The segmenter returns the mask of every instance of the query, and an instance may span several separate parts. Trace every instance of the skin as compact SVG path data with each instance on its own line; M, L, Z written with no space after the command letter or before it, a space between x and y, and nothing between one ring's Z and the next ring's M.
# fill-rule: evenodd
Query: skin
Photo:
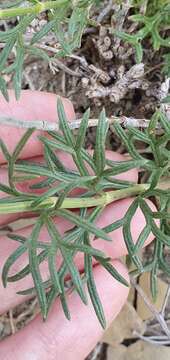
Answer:
M100 339L103 332L92 307L90 300L87 306L83 305L76 293L68 294L68 303L72 317L71 322L65 319L59 300L56 301L50 313L47 322L43 324L39 315L28 325L22 330L15 335L0 343L0 352L2 360L22 360L24 355L24 360L56 360L61 359L61 355L65 360L72 360L76 358L82 360L86 357ZM51 122L57 121L56 108L56 95L37 92L24 91L19 101L17 103L12 92L10 94L10 102L6 103L2 96L0 99L0 114L6 116L10 116L27 121L34 120L48 120ZM98 264L94 262L94 275L97 287L104 309L108 326L118 314L126 301L129 289L115 280ZM109 243L99 239L94 242L94 246L103 251L112 258L112 264L128 281L128 271L118 258L128 253L127 252L120 229L110 234L113 241ZM27 278L16 283L9 285L5 290L0 281L0 314L17 305L24 300L21 296L16 295L16 291L32 286L32 280L29 275ZM98 219L97 224L100 227L104 227L114 220L120 219L124 215L133 199L125 199L110 205L105 209L103 215ZM10 151L14 150L16 144L24 132L24 130L5 127L1 127L0 131L0 135L7 145ZM36 136L41 132L37 132L29 141L22 152L21 157L28 159L34 157L41 161L42 147ZM0 271L5 260L18 245L14 242L9 240L1 235ZM132 224L132 229L134 242L136 241L145 224L145 220L140 210L138 210L135 215ZM67 116L70 121L76 118L72 104L67 100L63 98L63 102ZM125 174L122 174L119 178L135 182L138 176L136 170L132 170ZM70 227L69 222L58 219L54 219L61 233ZM22 268L27 262L27 258L23 256L13 269L13 273ZM122 155L111 152L107 152L106 156L111 159L120 161L125 159ZM16 216L10 216L0 217L0 226L13 220ZM83 257L79 254L76 258L76 264L82 272L83 269ZM4 169L0 169L0 182L7 182L7 174ZM24 236L28 236L32 227L28 227L19 232ZM70 159L60 154L61 159L71 167L72 165ZM47 275L47 266L43 266L42 272L44 279ZM41 234L41 239L47 240L47 235L44 229ZM28 190L29 182L25 185L21 184L22 190ZM0 164L5 162L2 154L0 154ZM146 242L149 243L154 239L151 234ZM61 262L61 258L57 258L57 262ZM22 213L17 216L22 218ZM0 191L0 197L4 196ZM151 202L150 207L154 208Z

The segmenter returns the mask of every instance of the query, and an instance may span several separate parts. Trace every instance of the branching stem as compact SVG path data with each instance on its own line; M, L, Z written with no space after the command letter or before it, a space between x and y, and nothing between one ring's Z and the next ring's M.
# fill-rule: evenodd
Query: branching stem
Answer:
M8 18L12 17L28 15L33 14L37 15L38 14L47 10L53 9L57 9L58 8L62 5L69 2L69 0L57 0L55 1L47 1L43 3L37 3L36 5L25 7L21 7L5 9L0 10L0 19Z
M145 183L143 184L136 184L128 188L123 189L119 190L108 191L96 196L84 198L80 197L69 197L65 198L60 208L64 209L68 209L87 208L100 206L103 207L115 201L142 194L150 188L150 184ZM34 208L32 206L33 200L21 201L16 201L16 198L11 198L11 202L9 198L7 202L4 201L0 202L0 215L5 214L34 211L35 212L46 208L50 209L54 209L59 198L53 196L43 201L38 207ZM157 188L162 189L169 189L170 185L169 181L163 181L158 184Z
M122 199L140 194L144 192L149 189L150 184L138 184L131 187L125 189L110 191L106 192L101 195L92 197L84 198L67 198L62 202L61 208L69 209L84 208L88 208L98 206L105 206L115 201ZM6 202L0 203L0 214L5 214L23 212L37 211L40 209L52 208L51 209L55 208L58 198L56 197L50 197L42 202L37 208L33 209L31 206L33 202L32 200L22 201L15 201L16 199Z

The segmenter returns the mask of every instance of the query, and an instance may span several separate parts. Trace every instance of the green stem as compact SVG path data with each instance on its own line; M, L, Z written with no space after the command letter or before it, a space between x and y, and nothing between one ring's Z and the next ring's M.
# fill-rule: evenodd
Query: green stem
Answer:
M139 184L128 188L119 190L110 191L106 192L101 195L87 198L67 198L62 202L61 208L71 209L82 208L86 208L98 206L105 206L115 201L140 194L144 192L149 189L150 185L148 184ZM4 201L0 203L0 214L6 214L23 212L38 211L41 209L51 208L52 209L54 208L57 202L58 198L56 197L51 197L48 199L43 201L37 208L33 209L31 206L33 202L32 200L22 201L16 201L16 198L12 198L6 202Z
M5 9L0 10L0 19L8 18L12 17L28 15L33 14L38 14L47 10L56 9L60 7L62 5L69 2L69 0L57 0L55 1L47 1L43 3L37 3L36 5L25 7L20 7Z

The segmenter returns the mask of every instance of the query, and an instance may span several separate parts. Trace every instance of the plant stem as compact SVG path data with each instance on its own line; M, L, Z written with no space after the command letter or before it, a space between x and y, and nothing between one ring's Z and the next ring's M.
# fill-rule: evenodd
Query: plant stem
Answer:
M0 126L7 126L21 128L26 129L31 128L35 128L36 130L49 131L59 131L59 126L57 122L51 123L47 120L38 120L26 121L9 117L0 117ZM139 128L137 127L146 128L149 126L150 120L142 118L138 119L130 117L121 116L119 117L113 116L109 118L107 118L110 126L116 122L120 123L123 127L132 127ZM70 129L74 130L79 128L82 121L82 119L78 119L72 121L68 123ZM99 119L91 118L88 123L88 127L97 127ZM161 129L158 125L157 127L158 130Z
M82 208L88 208L98 206L105 206L115 201L140 194L144 192L149 189L150 184L138 184L131 187L125 189L110 191L106 192L101 195L87 198L67 198L62 202L61 208L71 209ZM50 197L42 202L39 206L35 209L31 207L33 202L32 200L22 201L16 201L16 198L11 198L11 202L9 198L7 202L4 201L0 203L0 214L6 214L23 212L38 211L41 209L51 208L49 209L54 209L58 199L57 197Z
M5 9L0 10L0 19L8 18L12 17L28 15L33 14L37 15L38 14L47 10L59 8L62 5L69 2L69 0L57 0L55 1L47 1L43 3L37 3L36 5L25 7L20 7Z

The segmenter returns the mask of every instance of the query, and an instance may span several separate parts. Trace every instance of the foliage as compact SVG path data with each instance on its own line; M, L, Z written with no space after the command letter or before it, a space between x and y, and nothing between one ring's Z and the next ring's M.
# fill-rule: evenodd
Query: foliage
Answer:
M20 0L6 3L0 6L2 10L0 10L0 19L6 19L18 16L15 27L6 31L0 31L0 41L5 44L0 56L0 88L7 101L8 97L6 85L3 75L13 72L14 75L13 82L17 100L19 98L21 89L22 75L24 60L27 54L41 58L50 63L53 59L44 51L36 46L42 38L52 31L58 39L59 45L57 57L70 55L74 49L80 47L82 34L88 23L92 6L97 3L96 0L68 0L42 1L33 0L24 2ZM31 40L29 41L25 38L25 34L31 24L36 17L44 11L48 11L48 21L40 30L33 35ZM12 51L16 52L15 60L10 66L5 67L7 61Z
M128 287L127 283L111 264L110 259L102 252L93 248L93 240L100 237L100 241L109 241L111 232L121 227L130 260L135 266L133 273L137 275L144 271L150 272L152 294L155 299L157 292L157 274L161 270L170 276L170 268L166 261L165 252L170 246L169 234L170 230L170 193L169 188L170 166L170 124L163 114L158 111L151 119L149 127L144 132L130 127L127 132L115 121L114 130L126 147L131 159L123 162L110 161L106 158L105 147L108 130L108 124L104 109L100 115L96 136L95 147L93 155L86 150L84 145L90 112L87 110L83 117L77 136L69 128L61 101L58 101L58 110L61 132L49 132L48 137L40 136L44 149L44 165L19 160L20 154L28 139L32 136L34 129L29 129L21 140L11 155L2 139L0 139L0 148L8 164L8 185L0 183L0 190L8 196L0 200L0 214L27 212L33 212L37 215L36 222L28 239L16 234L8 234L9 239L19 242L17 250L9 256L4 265L2 277L4 287L9 282L19 281L31 273L34 284L33 288L20 291L20 295L37 293L43 317L45 319L54 300L59 296L66 318L71 319L67 301L65 284L67 279L71 278L72 286L86 305L87 301L84 285L86 281L88 291L97 316L102 326L106 326L103 308L97 291L93 274L93 261L97 261L116 279ZM57 57L70 56L81 44L82 35L89 23L98 27L93 18L93 8L102 4L101 0L56 0L48 1L28 0L0 1L0 19L15 18L14 26L6 31L0 31L0 42L4 44L0 56L0 90L8 102L8 93L5 78L5 74L13 74L13 83L17 100L20 96L25 58L29 55L41 58L50 64ZM141 63L145 49L144 39L148 39L155 52L161 48L170 49L170 39L165 36L170 24L170 11L169 0L148 0L145 15L140 12L142 0L134 0L131 7L132 13L128 20L137 23L133 34L126 32L110 29L111 33L132 45L136 51L136 61ZM135 195L134 200L123 218L101 229L96 226L96 221L107 205L114 201ZM134 168L139 169L147 175L147 183L131 183L127 181L118 180L115 176ZM146 222L135 245L131 229L132 220L138 208L142 211ZM58 41L55 56L51 56L38 45L49 33L54 33ZM153 258L143 264L140 251L151 232L155 237ZM46 12L46 23L28 39L26 33L36 17L41 17ZM58 158L55 150L60 150L72 157L76 169L71 171ZM11 275L11 267L24 253L28 253L28 264L17 273ZM56 215L72 223L72 228L62 236L54 219ZM17 187L17 183L37 178L37 183L30 188L31 193L20 192ZM75 256L80 252L84 255L84 274L76 268ZM168 52L163 54L164 65L163 70L169 77L170 69L170 58ZM40 268L43 262L48 262L49 278L44 281ZM47 243L41 240L41 232L45 227L50 239ZM141 155L135 145L140 142L147 148L147 152ZM146 199L152 199L158 211L151 211ZM56 258L59 253L63 263L57 268ZM72 191L79 189L84 191L73 197ZM37 196L33 190L40 189L44 192ZM163 133L158 135L156 130L161 125Z
M170 8L169 1L160 1L162 2L156 1L149 1L147 5L146 15L140 14L138 10L138 6L143 4L139 0L137 6L136 14L129 16L129 20L136 23L138 25L136 30L131 34L121 31L112 31L114 34L130 44L135 48L136 54L136 60L139 64L142 61L144 52L143 41L146 37L149 39L153 47L153 50L156 51L163 47L170 48L170 37L165 37L164 33L170 26ZM167 68L167 63L169 62L169 58L164 58L166 66Z
M36 222L28 239L16 234L9 234L9 238L18 242L18 248L7 259L4 266L2 276L4 287L9 282L15 282L31 274L34 282L34 288L23 290L20 294L37 294L44 320L45 319L54 300L59 296L66 318L71 319L66 297L65 281L70 277L74 288L79 295L84 304L88 303L84 287L84 280L87 284L87 288L94 308L101 325L105 328L105 320L104 313L95 284L92 265L93 259L99 263L116 279L127 287L127 283L111 264L109 258L102 252L93 248L93 240L100 237L100 241L110 241L109 234L117 229L122 228L123 233L130 260L135 265L137 274L148 270L151 274L151 289L154 298L157 291L156 281L158 272L160 269L170 276L170 268L164 256L165 248L170 248L169 232L170 228L170 194L168 181L170 174L170 152L169 148L170 134L170 124L163 114L158 112L152 117L149 127L143 132L130 127L127 132L115 121L114 130L126 147L131 159L123 162L111 161L106 158L105 145L108 128L108 123L104 110L100 115L96 136L94 154L89 154L84 145L89 116L89 109L84 115L77 136L70 130L61 100L58 100L58 109L60 132L49 131L48 137L41 135L40 139L44 147L44 155L45 165L18 160L20 153L28 140L35 130L29 128L11 155L1 139L0 146L8 165L9 186L0 183L0 190L8 196L0 200L0 214L32 211L37 214ZM136 195L131 205L123 218L101 229L95 224L97 218L101 215L106 205L114 201ZM118 180L115 176L133 168L139 168L147 173L148 179L146 184L137 184L126 181ZM140 234L136 244L134 244L131 230L131 223L138 208L140 208L145 217L146 223ZM153 259L143 264L140 251L151 232L155 235ZM37 196L34 192L28 193L20 192L17 188L17 182L37 177L37 183L32 185L31 189L43 189L43 193ZM24 253L28 253L28 264L15 274L10 274L11 267ZM72 228L62 236L54 219L55 215L67 220L72 224ZM71 171L60 160L55 151L59 149L73 158L75 169ZM84 273L80 273L75 263L75 255L80 252L84 254ZM49 278L44 281L41 273L40 264L46 261L48 262L49 272ZM136 147L136 142L140 141L147 146L147 154L140 154ZM48 242L41 241L40 235L42 228L46 228L50 238ZM151 198L157 206L157 211L152 211L147 202L147 198ZM56 264L56 257L59 253L62 258L62 263L58 268ZM156 126L161 126L164 130L161 135L157 135ZM70 192L78 188L84 189L75 196ZM149 151L152 155L149 159L147 156ZM156 220L160 219L160 226ZM39 181L39 176L43 177ZM73 209L77 209L76 213Z
M25 58L29 55L40 58L52 64L56 57L61 57L71 55L75 49L80 48L82 36L88 24L92 23L95 27L101 25L94 22L92 17L94 5L101 6L101 0L58 0L48 1L28 0L23 2L22 0L6 1L0 2L0 19L16 18L15 26L5 31L0 31L0 42L4 44L3 50L0 55L0 90L8 101L8 94L5 79L5 74L13 73L13 84L17 99L19 98L21 89L23 67ZM148 3L145 16L140 13L139 8L143 2L133 0L132 5L135 14L128 19L138 24L137 29L131 34L111 28L110 30L113 35L119 37L133 46L136 52L136 61L141 63L145 49L143 42L146 38L150 40L156 52L161 47L170 48L170 39L164 35L164 30L168 30L170 23L170 10L169 1L150 0ZM58 41L57 48L57 52L55 56L51 56L39 46L40 42L50 33L54 33ZM45 11L47 14L47 22L28 39L26 35L33 21ZM169 53L163 58L164 64L163 70L169 75ZM8 61L13 53L14 61Z

